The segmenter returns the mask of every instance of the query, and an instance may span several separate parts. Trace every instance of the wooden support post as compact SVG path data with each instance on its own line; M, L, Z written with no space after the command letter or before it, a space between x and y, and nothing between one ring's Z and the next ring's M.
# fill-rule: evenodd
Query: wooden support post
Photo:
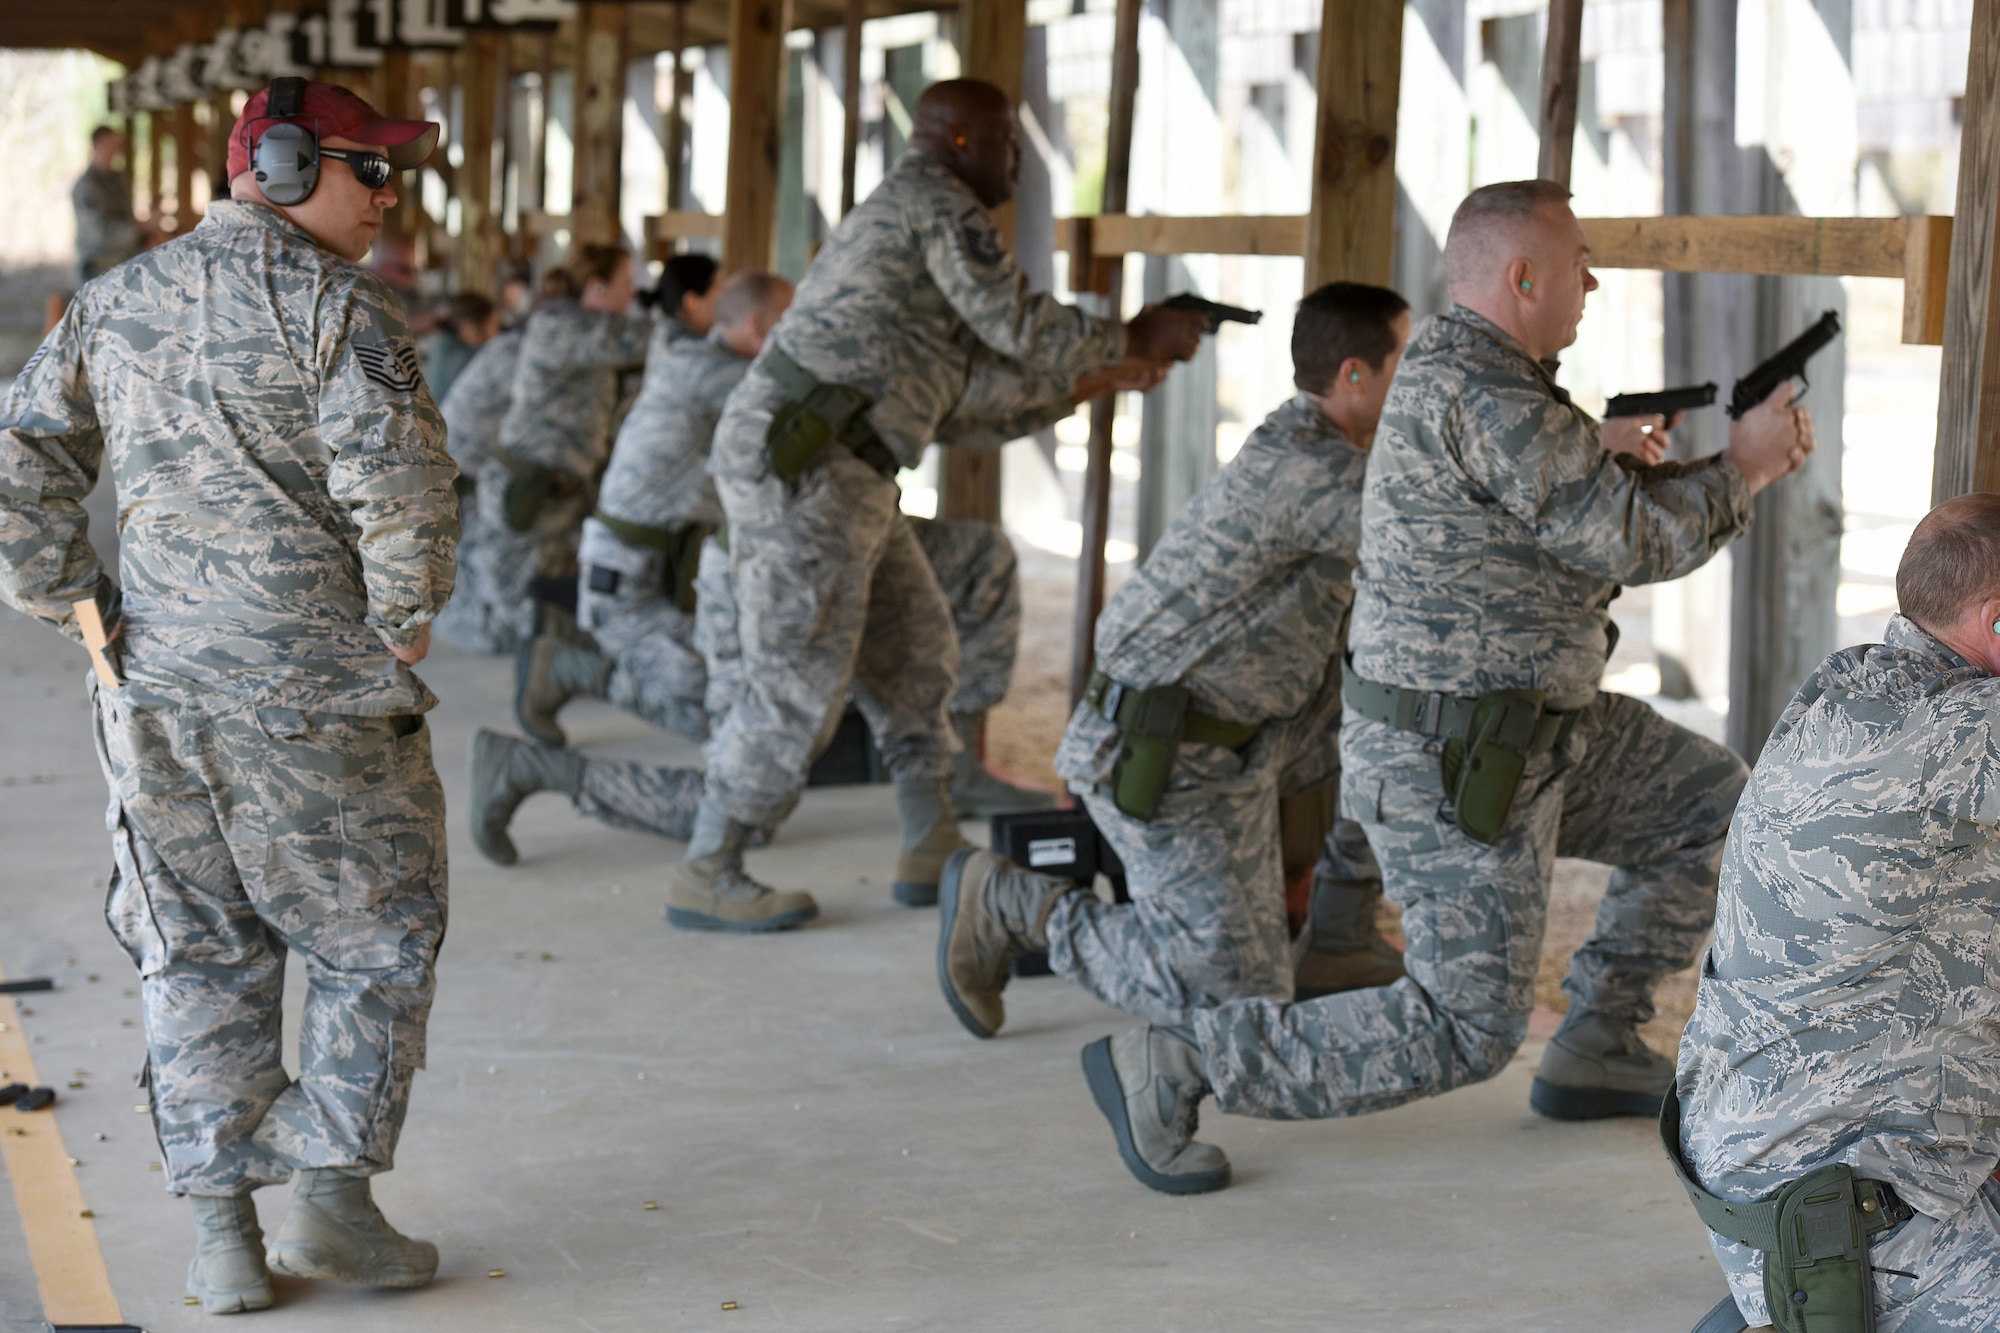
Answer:
M1974 0L1961 141L1956 213L1951 239L1933 482L1934 504L1968 492L2000 490L2000 252L2000 87L2000 0Z
M866 0L847 0L843 34L843 128L841 216L851 211L856 202L856 174L861 125L862 80L861 76L863 24L866 16Z
M375 73L379 82L379 98L374 103L385 117L404 118L413 116L415 96L411 52L406 49L387 50ZM422 171L415 172L398 174L394 182L398 203L386 214L384 232L414 238L421 214Z
M1571 165L1577 119L1580 76L1580 40L1583 0L1550 0L1541 85L1539 176L1567 187L1571 184Z
M227 188L226 172L230 138L235 119L229 95L225 93L212 98L208 104L209 123L207 127L204 161L211 193ZM210 199L205 198L200 201L204 214Z
M553 33L543 33L539 38L538 62L539 106L530 143L531 164L527 174L532 183L532 211L524 205L523 212L545 210L547 206L548 159L547 148L549 127L553 102L553 92L555 39Z
M673 65L667 121L664 137L664 152L666 168L664 208L670 212L686 209L689 192L685 177L686 133L684 110L689 84L686 62L686 22L689 0L680 0L674 5L671 34Z
M1116 395L1106 395L1090 404L1090 430L1085 475L1070 689L1072 706L1084 696L1094 661L1094 625L1104 603L1106 545L1110 517L1111 459L1116 408ZM1143 0L1116 0L1102 213L1123 214L1127 206L1135 107L1139 73L1139 32ZM1102 288L1105 314L1112 318L1122 317L1123 261L1119 261ZM1329 10L1341 0L1328 0Z
M460 229L455 257L458 289L481 293L491 289L499 243L499 231L494 199L493 159L500 84L505 60L503 52L504 35L496 32L471 32L456 58L459 82L463 91L462 164L454 183L460 206Z
M193 228L202 214L195 201L194 176L198 158L200 138L192 103L182 103L176 108L174 125L175 193L176 235L184 234Z
M993 83L1018 107L1023 84L1026 37L1026 0L964 0L960 8L963 75ZM942 454L942 482L939 511L942 517L1000 521L1001 454L949 447ZM1012 246L1016 229L1016 204L1011 201L991 211L1004 241Z
M788 0L730 0L730 118L724 213L726 217L722 265L725 273L751 268L774 269L776 257L780 141L786 85L784 41L790 18Z
M146 147L145 172L147 207L144 216L156 229L162 218L162 207L166 192L161 177L162 161L161 140L166 130L164 117L161 112L148 110L146 114Z
M1306 237L1306 291L1336 279L1387 285L1392 277L1396 188L1395 148L1404 10L1402 0L1324 0L1318 59L1319 98L1312 197Z
M579 10L573 83L575 91L575 145L571 216L572 244L608 243L618 239L622 158L622 127L628 42L628 6L589 0Z

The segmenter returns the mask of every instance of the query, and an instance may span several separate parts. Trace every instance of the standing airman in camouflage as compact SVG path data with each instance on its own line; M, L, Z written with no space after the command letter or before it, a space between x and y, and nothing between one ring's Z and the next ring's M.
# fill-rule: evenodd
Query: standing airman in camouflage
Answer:
M1191 354L1205 321L1183 312L1151 310L1126 329L1031 292L986 210L1011 196L1020 158L1014 111L998 88L972 80L934 84L917 101L911 147L871 196L843 219L800 286L798 297L723 413L710 465L728 522L743 663L740 692L707 748L707 784L693 839L669 883L669 919L694 928L754 929L797 920L810 899L777 894L742 871L748 839L791 807L851 685L895 779L904 846L893 880L899 902L933 903L944 858L961 844L943 782L956 744L945 715L958 665L948 606L899 508L894 475L933 441L994 447L1068 414L1080 376L1130 358L1149 367Z
M939 973L949 1005L974 1035L993 1036L1005 1018L1001 994L1015 952L1046 949L1053 969L1116 1008L1154 1022L1185 1023L1193 1010L1240 997L1290 1001L1296 983L1278 835L1280 799L1337 777L1340 667L1361 533L1361 498L1369 445L1410 326L1407 302L1386 289L1336 282L1302 300L1293 324L1296 394L1249 436L1239 454L1187 504L1135 575L1116 592L1096 624L1096 668L1055 761L1122 862L1134 901L1114 906L982 850L957 853L941 883ZM1323 876L1322 926L1344 920L1352 940L1349 985L1387 984L1402 972L1371 923L1379 893L1364 842L1353 829L1330 843L1347 865Z
M1731 811L1746 775L1740 759L1628 698L1597 691L1610 643L1608 605L1618 585L1674 578L1693 570L1749 524L1751 495L1796 468L1813 447L1810 417L1789 407L1789 385L1735 423L1724 454L1692 464L1648 465L1666 433L1660 418L1594 422L1555 384L1549 362L1574 340L1592 278L1587 243L1560 186L1542 180L1481 187L1458 208L1444 250L1453 306L1415 333L1391 388L1369 463L1341 730L1341 812L1364 827L1389 899L1402 908L1407 976L1396 984L1297 1003L1242 999L1194 1012L1192 1026L1142 1028L1086 1048L1085 1071L1131 1171L1152 1188L1180 1192L1217 1188L1229 1178L1221 1152L1192 1140L1196 1105L1212 1090L1224 1111L1278 1118L1321 1118L1379 1110L1497 1075L1525 1039L1555 857L1575 856L1616 866L1592 936L1575 955L1564 987L1571 1010L1547 1049L1534 1085L1534 1107L1558 1119L1657 1113L1673 1067L1639 1038L1660 976L1690 964L1713 918L1716 876Z
M489 459L510 400L512 380L519 358L522 336L519 328L506 330L478 349L439 404L446 429L446 442L460 475L458 485L462 511L468 518L458 552L460 571L451 601L434 622L436 635L466 650L489 654L505 651L507 639L492 622L493 600L477 593L478 525L470 519L476 514L476 483ZM509 628L514 622L511 614L502 623Z
M144 235L135 217L130 179L116 164L128 147L122 134L110 126L99 126L92 134L89 166L72 186L71 198L75 216L78 282L86 282L140 253Z
M92 600L113 628L107 670L122 658L122 685L95 684L97 746L109 786L114 867L106 916L141 975L154 1117L170 1191L193 1197L200 1236L188 1291L213 1313L262 1308L274 1299L251 1191L300 1172L289 1215L269 1248L270 1271L387 1286L421 1286L437 1266L434 1246L396 1234L371 1203L368 1177L389 1169L424 1043L446 906L445 811L422 714L437 701L410 669L428 650L428 624L451 592L457 523L453 468L398 300L357 262L380 230L393 169L418 166L436 143L435 124L384 119L346 89L290 82L299 110L287 123L264 118L269 91L251 98L229 141L233 202L216 202L196 229L86 285L10 391L0 426L0 587L9 603L79 638L78 602ZM108 460L120 507L122 594L89 545L81 503ZM281 1062L281 1002L287 953L303 959L308 985L295 1082ZM293 140L251 166L252 145L277 129ZM317 157L316 181L292 164Z
M467 559L469 588L480 600L467 611L485 628L480 637L498 651L514 651L532 637L536 603L530 589L538 576L559 577L573 572L580 527L593 504L597 475L610 450L620 371L642 364L652 321L627 312L634 296L631 255L613 246L585 246L569 267L580 294L576 298L545 301L525 324L509 401L496 444L477 479L473 541Z
M1916 528L1896 575L1899 606L1883 642L1833 653L1798 691L1769 738L1734 815L1722 866L1715 934L1683 1043L1665 1130L1730 1286L1737 1311L1719 1307L1703 1329L1763 1325L1861 1328L1871 1302L1880 1333L2000 1327L2000 1040L1993 1021L2000 928L1992 888L2000 878L2000 786L1993 765L2000 728L2000 494L1972 494L1940 505ZM1786 1200L1832 1192L1851 1173L1857 1200L1839 1200L1833 1229L1869 1236L1851 1276L1844 1312L1826 1283L1786 1281L1787 1257L1772 1254Z

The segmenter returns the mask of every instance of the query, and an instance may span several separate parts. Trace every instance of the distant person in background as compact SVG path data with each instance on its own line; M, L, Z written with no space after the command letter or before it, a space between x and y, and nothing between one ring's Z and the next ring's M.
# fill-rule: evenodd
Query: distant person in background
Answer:
M108 126L101 126L93 132L89 167L75 182L71 194L76 220L76 248L79 284L88 281L140 252L145 237L134 215L131 183L117 165L127 146L123 134Z
M377 235L368 255L367 266L403 303L412 334L420 338L434 331L442 322L441 308L426 303L422 294L415 244L411 238L385 231Z
M514 329L525 323L535 301L535 290L530 265L524 261L504 261L495 282L495 292L503 329Z
M441 402L452 384L471 361L476 351L497 336L501 327L501 313L492 300L478 293L462 292L447 305L443 323L422 345L424 373L435 397Z

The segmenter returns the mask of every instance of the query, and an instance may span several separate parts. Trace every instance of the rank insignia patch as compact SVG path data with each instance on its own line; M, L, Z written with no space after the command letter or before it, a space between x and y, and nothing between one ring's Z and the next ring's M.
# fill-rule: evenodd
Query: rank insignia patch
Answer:
M422 382L421 364L414 346L405 343L393 348L379 345L356 345L355 353L366 377L393 392L410 393Z

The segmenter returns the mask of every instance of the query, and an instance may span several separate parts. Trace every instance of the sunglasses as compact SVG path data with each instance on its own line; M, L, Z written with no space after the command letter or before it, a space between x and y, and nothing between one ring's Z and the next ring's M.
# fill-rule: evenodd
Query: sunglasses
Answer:
M345 162L356 179L369 190L378 190L388 185L393 173L393 168L388 158L381 153L321 147L318 156Z

